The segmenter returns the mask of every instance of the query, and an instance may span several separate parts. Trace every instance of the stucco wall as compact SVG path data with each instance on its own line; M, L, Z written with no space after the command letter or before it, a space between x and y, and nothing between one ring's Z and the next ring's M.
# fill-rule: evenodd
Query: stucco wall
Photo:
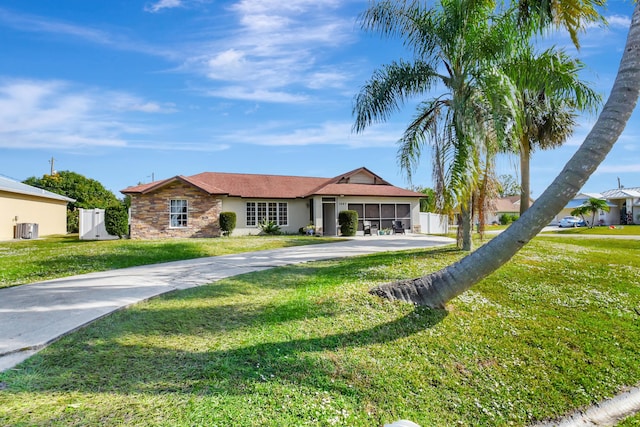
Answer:
M0 191L0 240L10 240L14 238L15 225L18 223L38 223L38 236L44 236L58 234L66 234L67 202L13 193Z
M220 237L219 215L222 210L222 199L212 196L192 186L181 183L174 183L151 193L131 195L131 214L130 222L132 239L182 238L201 237ZM186 227L170 227L170 203L172 199L188 200L188 218Z
M281 226L281 232L285 234L297 234L300 228L310 224L308 201L301 199L288 200L270 199L246 199L229 197L222 200L222 210L236 212L236 227L232 234L233 236L250 235L258 235L261 231L258 226L246 226L246 202L285 202L288 206L288 226Z

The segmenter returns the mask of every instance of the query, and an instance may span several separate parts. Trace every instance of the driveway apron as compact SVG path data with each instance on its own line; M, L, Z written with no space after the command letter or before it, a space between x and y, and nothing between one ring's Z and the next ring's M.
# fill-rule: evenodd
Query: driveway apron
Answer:
M419 235L402 236L374 236L333 243L294 247L180 261L86 274L9 288L0 289L0 372L11 368L61 337L80 328L97 319L122 308L167 292L195 287L240 274L298 263L391 251L414 249L450 244L454 240L442 237Z

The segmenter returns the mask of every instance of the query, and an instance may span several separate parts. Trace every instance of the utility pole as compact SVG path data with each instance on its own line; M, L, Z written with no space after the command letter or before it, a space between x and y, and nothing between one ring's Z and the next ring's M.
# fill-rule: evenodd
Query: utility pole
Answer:
M49 159L50 167L50 175L53 176L55 172L55 168L54 167L55 161L54 157L51 157L50 161Z

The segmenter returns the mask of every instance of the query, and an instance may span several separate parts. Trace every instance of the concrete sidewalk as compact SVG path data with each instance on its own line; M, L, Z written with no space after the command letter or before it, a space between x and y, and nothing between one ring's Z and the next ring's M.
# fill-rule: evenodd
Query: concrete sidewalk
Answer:
M11 368L59 338L101 317L127 306L170 291L195 287L240 274L292 264L382 252L422 248L453 243L452 239L436 236L408 235L404 236L376 236L355 238L348 241L262 251L165 263L87 274L4 289L0 289L0 372Z

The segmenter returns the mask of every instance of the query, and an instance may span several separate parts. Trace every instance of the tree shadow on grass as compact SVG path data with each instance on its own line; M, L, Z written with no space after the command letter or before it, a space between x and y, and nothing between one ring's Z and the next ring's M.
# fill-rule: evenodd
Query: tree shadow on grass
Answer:
M3 380L8 387L3 393L10 393L14 375L40 375L36 385L32 385L32 392L67 391L89 393L94 392L124 394L139 393L156 394L173 393L205 395L209 394L242 395L253 392L255 384L273 381L291 384L295 386L341 393L354 391L346 389L345 382L349 381L349 372L345 372L329 359L317 355L322 352L389 343L435 326L446 317L447 311L418 308L413 312L391 321L358 331L331 334L323 336L270 342L268 335L265 342L227 349L220 349L214 339L206 349L192 351L141 344L124 344L118 327L107 333L91 328L66 338L46 349L21 366L21 370L8 374ZM237 317L237 328L261 321L261 312ZM280 307L281 312L290 313L280 320L288 321L297 317L290 308ZM223 306L217 314L224 315L234 310ZM322 307L319 311L332 312L337 307ZM226 322L220 331L221 335L231 325ZM199 326L191 326L190 333L197 332Z
M297 338L305 335L286 328L295 328L299 321L309 326L316 318L327 322L345 309L338 300L321 292L311 297L295 298L294 292L303 285L303 276L319 282L343 274L352 276L380 262L396 261L405 257L446 255L454 249L440 248L396 254L376 254L350 260L349 265L335 267L335 262L284 267L272 276L244 277L245 282L257 289L249 291L232 280L165 295L165 304L152 303L140 309L119 312L57 342L20 366L20 370L0 375L8 387L2 393L11 393L11 384L20 382L20 376L37 376L37 382L29 382L30 392L60 391L162 394L166 393L243 395L251 391L259 383L277 381L305 387L344 392L346 378L340 367L320 353L379 344L386 344L435 326L447 316L447 311L418 308L399 318L395 309L390 313L379 313L378 319L398 317L393 320L374 322L373 326L351 331L330 333L311 327L309 338ZM355 310L361 312L385 310L386 304L363 291ZM262 328L264 336L248 338L249 345L239 344L237 340L225 341L223 337L230 333L252 333ZM205 337L199 350L182 350L178 339L188 339ZM272 292L285 289L285 293L256 304L252 299L252 292ZM341 280L334 280L333 286L340 286ZM334 323L334 331L342 328ZM231 302L218 300L229 297ZM206 304L215 299L217 304ZM169 338L178 338L177 344Z

